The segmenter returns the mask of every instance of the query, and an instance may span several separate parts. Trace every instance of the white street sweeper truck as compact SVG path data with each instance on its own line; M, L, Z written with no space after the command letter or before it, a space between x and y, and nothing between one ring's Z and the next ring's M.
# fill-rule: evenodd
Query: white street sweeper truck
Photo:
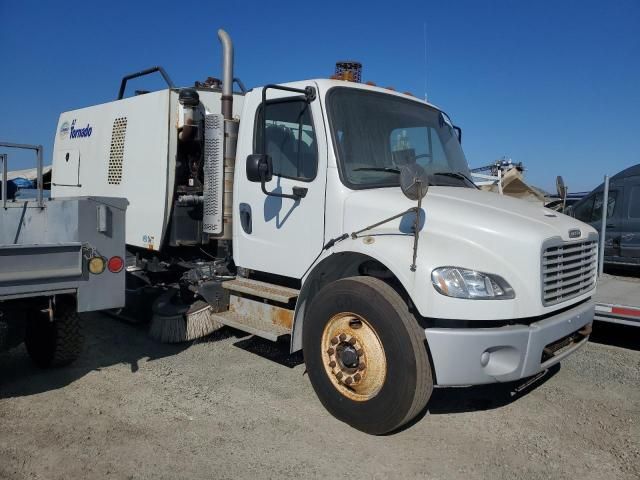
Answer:
M525 202L481 191L473 184L461 145L461 132L444 111L415 97L359 82L359 64L339 63L338 79L317 79L253 88L247 92L233 74L233 52L230 38L222 29L218 33L223 49L223 81L211 78L190 88L176 88L160 66L125 77L115 101L63 113L57 126L52 183L53 196L105 195L129 199L126 221L128 318L150 317L152 335L166 341L184 341L226 325L272 340L288 335L292 352L303 350L309 378L321 402L336 417L365 432L380 434L399 428L424 409L434 386L455 386L512 381L540 373L586 343L592 322L598 236L591 227L564 215ZM159 70L169 87L124 98L128 80Z

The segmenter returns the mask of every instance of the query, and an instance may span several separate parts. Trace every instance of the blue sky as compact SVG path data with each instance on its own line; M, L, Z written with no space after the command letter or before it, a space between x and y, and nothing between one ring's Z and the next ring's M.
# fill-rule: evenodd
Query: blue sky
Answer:
M492 1L344 2L225 2L141 2L41 2L0 0L0 106L0 139L44 144L46 160L50 160L57 118L61 111L113 100L122 75L160 63L177 84L187 86L210 75L220 77L220 50L216 36L218 26L227 29L236 44L236 74L249 86L331 75L337 59L357 59L364 64L363 78L423 97L425 87L424 22L427 35L426 85L430 101L444 108L464 131L463 145L471 167L487 164L504 155L525 163L529 181L552 192L557 174L563 175L571 191L590 190L607 174L640 162L640 0L584 1ZM30 158L10 151L12 168L30 167ZM135 83L135 88L161 88L158 77Z

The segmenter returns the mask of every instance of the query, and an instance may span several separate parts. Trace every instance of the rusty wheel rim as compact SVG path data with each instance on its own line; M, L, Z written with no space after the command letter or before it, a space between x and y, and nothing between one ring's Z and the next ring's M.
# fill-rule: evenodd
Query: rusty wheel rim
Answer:
M378 394L384 383L387 371L386 357L382 343L377 333L367 321L362 316L348 312L342 312L332 317L325 326L322 337L322 360L327 375L334 386L343 396L355 401L366 401Z

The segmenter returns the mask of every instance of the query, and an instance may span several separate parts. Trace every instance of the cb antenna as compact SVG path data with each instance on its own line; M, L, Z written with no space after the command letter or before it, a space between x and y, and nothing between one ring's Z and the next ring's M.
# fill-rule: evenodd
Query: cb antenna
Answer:
M424 100L428 102L427 87L427 29L426 22L427 21L423 22L423 28L424 50Z

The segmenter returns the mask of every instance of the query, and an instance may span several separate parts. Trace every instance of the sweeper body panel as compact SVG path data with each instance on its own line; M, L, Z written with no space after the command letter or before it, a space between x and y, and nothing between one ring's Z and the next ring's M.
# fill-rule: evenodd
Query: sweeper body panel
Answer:
M126 196L130 202L127 223L128 319L151 318L153 336L168 342L191 339L226 325L273 340L289 334L292 352L303 349L309 377L323 405L337 417L368 433L387 433L406 423L424 408L434 385L465 385L517 380L543 371L586 343L590 330L597 250L596 234L589 226L556 212L475 189L460 144L461 132L443 111L415 97L351 81L317 79L233 92L233 53L229 37L222 31L224 81L212 80L191 88L170 88L62 114L54 153L54 173L69 153L79 162L59 169L53 185L54 196L95 193ZM357 79L351 62L340 73L344 79ZM66 136L67 124L83 131Z
M196 108L185 107L179 100L179 92L175 90L164 90L126 98L116 101L66 112L59 117L54 148L54 172L52 178L52 196L103 195L122 196L130 200L126 239L128 245L160 252L166 239L171 244L172 238L166 235L174 213L174 202L176 195L188 195L191 188L197 191L195 184L202 181L197 174L193 175L188 164L193 144L202 141L203 130L197 132L193 142L178 140L186 122L195 117L200 122L207 112L220 112L220 92L200 89L197 93L201 104ZM210 243L206 240L196 242L192 239L173 236L173 243ZM238 96L234 108L241 109L243 96Z
M37 365L44 367L65 365L73 361L81 352L83 340L78 313L123 307L125 302L124 284L125 226L126 199L94 196L44 199L42 176L42 147L0 142L0 147L36 150L38 157L38 173L37 198L8 199L2 187L2 207L0 211L0 351L12 348L24 342L29 354ZM3 178L6 185L6 158L3 154Z

